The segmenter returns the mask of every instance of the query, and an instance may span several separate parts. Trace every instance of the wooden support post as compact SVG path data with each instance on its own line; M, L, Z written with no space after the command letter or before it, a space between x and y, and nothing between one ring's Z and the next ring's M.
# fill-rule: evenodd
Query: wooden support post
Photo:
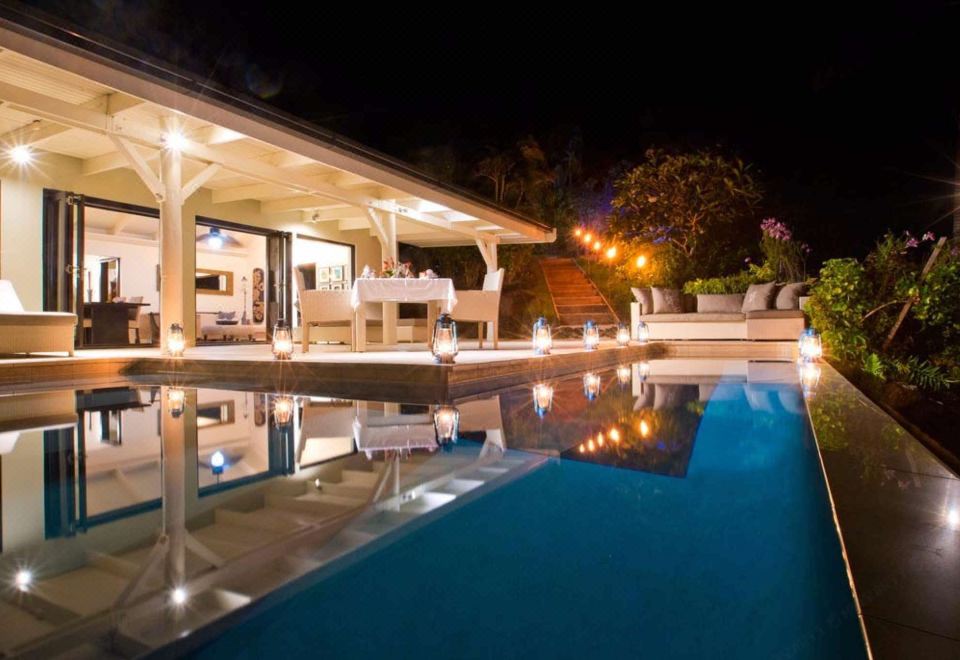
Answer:
M896 334L916 300L916 297L910 299L905 303L888 335L883 344L881 350L886 353ZM921 285L939 256L946 241L946 237L941 237L935 246L922 271L917 285Z
M182 210L182 155L178 149L163 148L160 157L163 194L160 206L160 262L161 266L160 307L160 338L164 338L171 325L177 323L186 326L184 316L184 272ZM167 130L177 130L173 120L168 120L165 124ZM188 333L187 338L190 344L193 336Z

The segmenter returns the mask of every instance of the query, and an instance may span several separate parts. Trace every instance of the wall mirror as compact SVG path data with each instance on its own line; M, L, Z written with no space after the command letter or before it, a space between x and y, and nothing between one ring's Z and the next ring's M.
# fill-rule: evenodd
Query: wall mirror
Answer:
M219 295L232 296L234 291L233 286L233 273L229 271L224 271L205 269L197 269L195 277L196 283L195 285L197 294Z

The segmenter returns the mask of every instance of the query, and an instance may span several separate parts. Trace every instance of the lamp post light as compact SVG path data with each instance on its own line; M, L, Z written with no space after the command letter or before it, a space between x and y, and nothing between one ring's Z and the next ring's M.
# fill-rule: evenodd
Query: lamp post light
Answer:
M549 355L552 348L552 331L551 327L545 318L541 316L535 323L533 327L532 340L534 354L538 356Z
M458 349L457 328L456 323L448 313L443 313L437 318L433 333L433 341L432 350L435 363L440 364L453 364L455 356L459 353Z

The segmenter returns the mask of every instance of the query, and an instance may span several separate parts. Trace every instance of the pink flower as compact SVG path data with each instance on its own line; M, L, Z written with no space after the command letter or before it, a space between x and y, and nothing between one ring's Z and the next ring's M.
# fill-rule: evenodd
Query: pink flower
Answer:
M929 232L924 233L922 237L923 242L924 241L931 241L935 240L935 236L934 236L933 232L927 231Z
M910 236L904 245L908 248L915 248L919 246L919 241L915 238L911 236L911 238Z

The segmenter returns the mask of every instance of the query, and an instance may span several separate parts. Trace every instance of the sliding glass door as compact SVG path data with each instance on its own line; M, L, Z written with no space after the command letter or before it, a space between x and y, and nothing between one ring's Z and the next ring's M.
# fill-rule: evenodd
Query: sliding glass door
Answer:
M64 191L44 190L43 233L43 303L45 311L53 311L77 313L83 306L83 259L84 206L82 196Z

